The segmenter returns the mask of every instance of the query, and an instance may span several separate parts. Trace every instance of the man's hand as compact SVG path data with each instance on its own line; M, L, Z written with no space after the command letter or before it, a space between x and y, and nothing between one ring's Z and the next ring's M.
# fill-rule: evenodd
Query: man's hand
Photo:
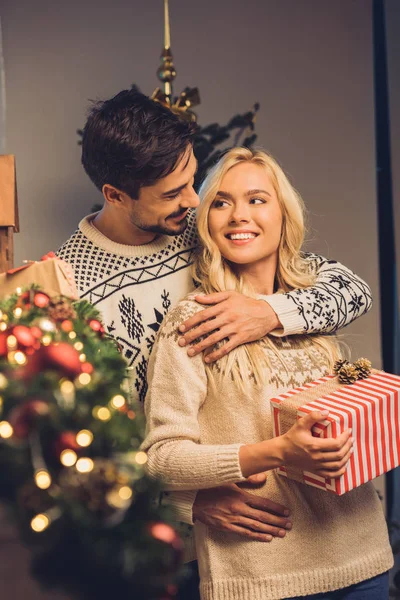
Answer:
M201 304L212 305L211 307L197 313L180 325L179 331L184 334L179 341L179 345L184 346L203 336L208 337L188 349L189 356L193 356L211 348L224 339L228 340L225 344L205 357L205 362L212 362L221 358L239 345L260 339L281 325L276 314L268 303L263 300L256 300L234 291L230 291L201 296L195 296L195 300Z
M197 494L193 509L193 517L204 524L221 531L236 533L241 536L250 539L263 542L269 542L275 537L284 537L287 531L291 529L292 524L288 518L290 511L281 505L243 490L237 484L228 484L216 488L200 490ZM248 481L253 482L251 476Z

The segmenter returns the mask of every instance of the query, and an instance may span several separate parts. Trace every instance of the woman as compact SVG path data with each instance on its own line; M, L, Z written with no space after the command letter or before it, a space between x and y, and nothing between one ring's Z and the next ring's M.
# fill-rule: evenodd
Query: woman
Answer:
M332 371L333 362L340 355L333 338L310 336L286 338L271 337L239 347L215 363L207 364L205 357L188 358L186 350L176 344L180 322L203 308L188 298L167 315L152 354L148 372L149 390L145 405L149 433L143 446L148 452L148 467L151 474L164 480L167 490L195 490L243 480L253 474L267 471L267 480L258 493L290 508L293 529L270 544L263 544L212 529L195 522L195 536L201 580L202 600L263 600L302 597L334 599L384 600L388 595L387 572L393 562L385 522L377 495L371 482L341 497L280 477L273 469L282 464L337 478L343 473L352 451L350 432L345 432L335 440L321 440L311 437L311 426L326 415L317 412L300 420L284 435L273 439L269 399L292 387L299 386ZM198 213L198 226L202 247L194 268L194 278L205 293L226 290L237 290L253 297L310 285L314 279L300 253L304 231L302 201L276 162L263 152L239 148L228 152L207 177L200 191L202 203Z

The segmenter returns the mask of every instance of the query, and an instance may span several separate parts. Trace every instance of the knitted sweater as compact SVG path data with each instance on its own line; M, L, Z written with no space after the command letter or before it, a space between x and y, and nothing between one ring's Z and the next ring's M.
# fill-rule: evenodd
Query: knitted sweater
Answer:
M243 480L238 454L241 444L255 443L273 437L269 398L326 374L327 360L310 338L301 337L306 346L299 344L300 336L274 338L274 343L287 369L262 339L259 343L271 366L270 382L261 389L253 389L250 398L239 392L230 378L215 386L209 385L203 357L188 358L185 350L178 346L176 329L180 323L200 308L192 301L183 301L167 315L160 330L148 367L149 387L145 404L148 432L143 448L148 451L148 468L151 475L164 479L166 490L197 490ZM270 543L262 543L212 529L199 522L194 523L195 539L200 571L202 600L271 600L319 593L346 587L386 571L392 566L393 560L385 522L379 500L371 482L340 497L287 479L269 470L265 486L254 492L290 508L294 528L282 539L275 539Z
M179 236L160 236L152 243L136 246L115 243L101 233L93 224L94 214L84 218L80 223L78 229L58 250L57 255L72 266L80 298L87 299L101 311L107 332L119 342L130 369L132 384L132 396L142 402L146 393L146 373L147 365L157 332L166 313L194 287L190 274L190 268L198 242L194 211L189 216L187 229ZM318 276L313 287L279 295L264 296L277 314L286 335L305 332L333 331L346 325L369 310L371 306L371 293L367 284L341 264L315 255L308 255L310 270Z

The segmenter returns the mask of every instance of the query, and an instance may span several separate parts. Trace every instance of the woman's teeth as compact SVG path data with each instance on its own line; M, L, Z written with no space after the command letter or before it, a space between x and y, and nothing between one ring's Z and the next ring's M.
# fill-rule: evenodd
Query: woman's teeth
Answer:
M238 240L251 239L256 237L256 234L252 233L239 233L235 234L228 234L228 236L227 237L232 240Z

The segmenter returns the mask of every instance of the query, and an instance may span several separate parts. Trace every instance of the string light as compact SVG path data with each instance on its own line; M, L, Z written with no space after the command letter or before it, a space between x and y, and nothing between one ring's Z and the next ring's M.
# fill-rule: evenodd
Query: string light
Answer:
M75 331L71 331L70 333L69 331L68 337L72 340L76 338L77 336L76 332Z
M5 389L7 387L8 383L8 381L6 377L1 372L0 374L0 390Z
M51 477L48 471L46 470L40 470L35 473L34 477L37 487L44 490L49 488L50 487L52 482Z
M78 432L76 436L76 440L79 445L83 447L88 447L92 442L94 437L91 431L87 430L82 430Z
M8 421L1 421L0 424L0 437L6 439L10 438L13 434L13 429L11 425Z
M60 391L64 394L69 395L75 392L75 387L73 383L69 380L63 379L65 380L61 380L60 385Z
M133 495L132 490L127 486L123 486L119 488L114 488L109 491L106 495L106 499L109 505L115 508L120 509L125 509L131 504L131 500Z
M62 451L60 455L60 461L64 466L69 467L73 466L76 463L77 459L77 453L70 449L65 449L67 450Z
M44 331L48 333L50 332L54 332L56 328L56 325L49 319L45 317L42 317L38 322L38 326Z
M7 328L7 326L5 322L1 322L0 325L0 331L5 331Z
M78 351L84 350L83 349L84 346L83 343L79 341L74 344L74 348Z
M31 526L32 530L39 533L45 530L50 525L50 521L49 517L45 514L37 514L31 521Z
M17 287L16 289L16 293L19 297L21 295L22 291L21 287Z
M92 471L94 467L94 463L92 459L86 457L82 457L77 461L76 465L76 469L81 473L87 473Z
M131 488L127 486L123 486L119 489L118 493L120 497L124 500L128 500L132 498L133 493Z
M80 362L85 362L86 360L86 356L83 352L82 354L80 354L79 358Z
M147 455L145 452L141 451L140 451L138 452L137 452L134 459L137 464L142 465L146 464L148 459L147 460Z
M79 383L82 385L86 385L90 383L91 379L91 375L87 373L81 373L78 378Z
M21 351L17 351L14 355L14 360L18 365L22 365L26 364L27 360L26 355Z
M21 307L16 307L13 312L14 316L17 318L19 318L21 316L22 312L23 312Z
M113 408L118 409L122 408L125 404L125 398L121 395L116 395L111 399L110 404Z
M11 350L16 348L18 344L16 337L13 335L9 335L7 338L7 348Z
M95 406L92 411L93 416L98 419L102 421L107 421L111 418L111 414L110 410L106 407L99 406Z
M46 335L43 336L41 341L44 346L49 346L52 341L52 340L51 336L46 334Z

